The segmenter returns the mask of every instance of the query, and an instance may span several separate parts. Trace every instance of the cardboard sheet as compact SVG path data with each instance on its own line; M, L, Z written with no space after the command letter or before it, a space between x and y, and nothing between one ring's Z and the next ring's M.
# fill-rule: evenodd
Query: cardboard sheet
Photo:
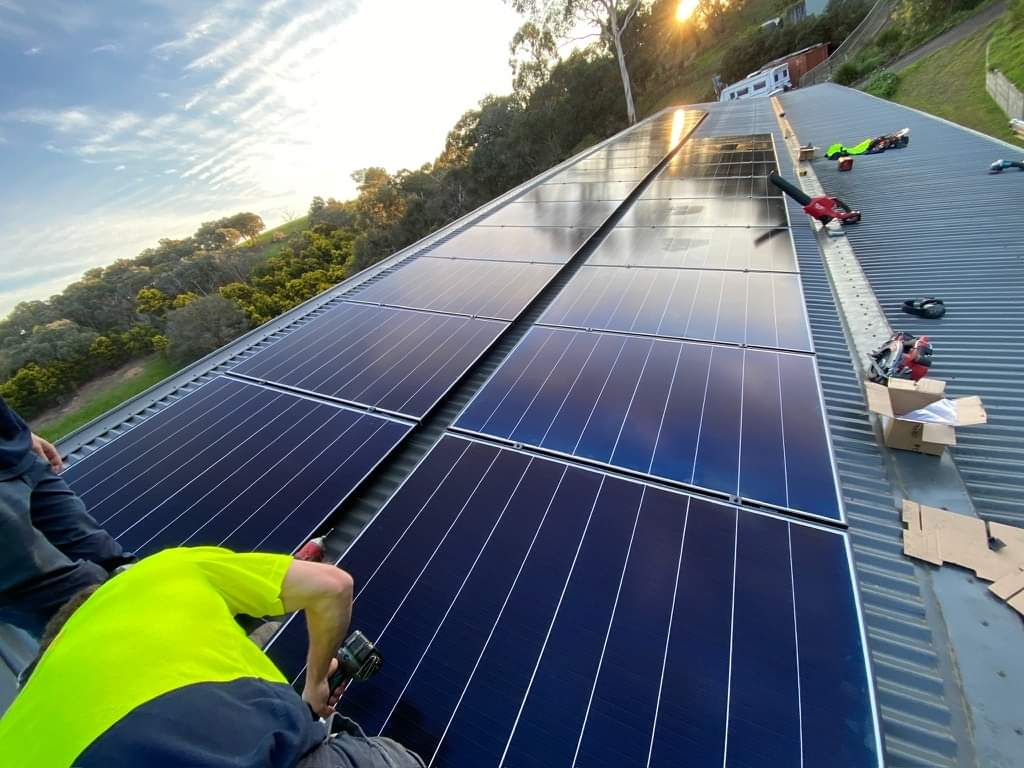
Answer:
M1020 613L1024 614L1024 529L996 523L989 524L977 518L922 505L910 500L904 500L902 514L904 526L904 554L940 566L947 562L973 570L979 579L992 582L991 591ZM1001 542L1002 546L990 547L990 537Z

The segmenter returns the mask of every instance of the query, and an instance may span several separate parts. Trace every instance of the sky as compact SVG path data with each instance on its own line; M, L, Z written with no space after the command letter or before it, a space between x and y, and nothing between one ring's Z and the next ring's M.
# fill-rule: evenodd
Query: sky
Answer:
M269 227L305 212L313 195L349 198L356 192L350 173L370 165L396 170L434 160L455 121L487 94L511 90L508 43L521 21L501 0L135 0L0 0L0 318L19 301L48 298L90 268L136 255L162 237L185 237L203 221L245 210L260 214Z

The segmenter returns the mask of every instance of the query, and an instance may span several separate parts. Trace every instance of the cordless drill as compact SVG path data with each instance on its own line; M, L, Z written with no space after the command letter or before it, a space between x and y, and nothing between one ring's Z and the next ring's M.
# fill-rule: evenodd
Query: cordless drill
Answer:
M355 630L350 634L336 654L338 665L334 673L330 676L329 681L330 690L334 691L340 686L352 680L366 680L373 676L382 666L383 658L372 643L362 632Z

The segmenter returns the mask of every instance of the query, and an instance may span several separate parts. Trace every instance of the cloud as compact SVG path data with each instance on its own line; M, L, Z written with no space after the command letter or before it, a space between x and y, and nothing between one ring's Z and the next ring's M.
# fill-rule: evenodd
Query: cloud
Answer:
M40 125L52 128L62 133L88 128L95 124L95 115L86 107L72 107L61 110L31 109L21 109L0 115L0 120L13 121Z
M122 164L118 165L114 168L114 171L119 172L126 170L126 165Z
M38 55L42 52L42 48L37 46L33 46L25 50L23 53L26 56L34 56Z
M112 52L116 52L120 50L120 45L113 43L107 43L95 47L91 49L92 53Z

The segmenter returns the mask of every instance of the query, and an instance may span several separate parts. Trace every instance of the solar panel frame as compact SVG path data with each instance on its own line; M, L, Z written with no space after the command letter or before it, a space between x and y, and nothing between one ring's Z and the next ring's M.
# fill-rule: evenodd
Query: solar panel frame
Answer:
M512 322L542 292L561 269L561 265L538 262L483 260L459 260L439 258L426 254L410 261L380 280L345 298L351 302L462 315ZM437 285L445 286L440 292L434 291Z
M465 230L427 250L422 251L419 255L443 259L449 259L564 264L571 260L587 242L597 229L592 227L489 227L477 226ZM553 248L552 243L560 238L566 241ZM516 252L520 249L524 251L523 255Z
M637 186L634 182L596 182L560 183L546 183L533 188L516 199L521 202L578 202L601 201L621 202L627 198Z
M717 270L689 270L651 267L640 269L585 264L577 271L544 312L536 324L589 330L593 329L664 338L685 339L811 353L814 349L798 274ZM737 307L742 297L744 307L742 325L729 322L728 309ZM612 306L601 304L612 287L618 288L619 300Z
M592 202L561 202L539 203L513 201L481 220L476 226L504 227L523 226L533 227L544 226L571 226L600 227L619 208L618 201ZM617 178L599 179L603 181L640 181L645 174L635 178ZM552 179L547 183L553 183L555 178L559 178L563 181L587 181L587 178L573 179L559 176Z
M230 369L230 374L256 382L270 383L293 392L309 394L406 418L422 419L509 328L508 322L465 316L344 301L310 323L274 342ZM452 340L463 342L450 355ZM348 343L340 352L334 352L337 344ZM341 382L335 380L341 375L349 376Z
M560 764L578 760L616 765L643 763L675 765L683 752L710 764L721 764L725 750L743 765L765 749L763 728L786 707L741 708L753 690L771 694L781 663L761 645L788 631L796 666L791 715L799 722L800 749L814 765L857 766L883 764L878 708L848 536L835 529L721 503L474 438L447 434L422 460L337 562L355 575L357 590L354 621L373 635L391 663L387 674L353 687L339 707L372 734L379 732L417 750L429 764L462 766ZM702 718L709 691L694 681L712 667L693 653L702 636L727 667L718 722ZM267 651L299 685L306 635L302 621L292 620ZM781 588L788 587L791 622L765 624L757 612L779 615L764 590L771 580L747 566L749 546ZM725 588L724 630L731 651L724 655L703 614L720 603L709 595ZM511 489L504 505L472 502L490 475ZM717 587L708 567L720 549L723 584ZM414 581L394 582L395 567L419 572ZM742 738L748 722L761 724L759 741ZM605 595L595 594L596 565L604 571ZM782 546L788 554L781 566L769 546ZM402 639L394 655L385 634ZM459 486L469 488L479 476L465 504ZM599 736L615 741L613 748L593 742ZM598 622L604 621L585 631L577 621ZM743 643L752 628L758 643ZM624 739L622 728L643 732ZM735 695L735 713L723 699ZM752 663L755 674L737 674ZM719 757L700 757L710 747ZM676 503L682 520L672 520Z
M291 394L220 375L67 467L65 478L99 522L127 548L144 555L168 546L218 544L234 547L294 552L412 430L412 423ZM318 460L330 451L331 462ZM350 452L342 457L339 445ZM258 419L267 410L267 420Z
M633 203L618 222L617 227L686 226L703 227L757 227L784 228L789 226L784 199L776 197L752 198L684 198L662 199L641 197Z
M624 472L756 506L763 506L821 522L846 525L815 356L809 354L725 346L720 344L537 325L529 330L456 418L450 430L514 445L527 445L543 453L615 471ZM771 383L763 380L772 360L776 361L776 377ZM784 450L787 441L801 447L801 456ZM777 402L767 396L769 383L779 393ZM666 432L665 424L684 424L683 428ZM783 447L782 453L765 441L773 440ZM813 419L808 419L807 408L813 407ZM602 361L615 357L609 368Z
M717 227L690 228L670 227L628 227L612 229L587 258L587 265L628 266L632 268L649 268L708 269L797 273L797 267L789 228L739 228Z

